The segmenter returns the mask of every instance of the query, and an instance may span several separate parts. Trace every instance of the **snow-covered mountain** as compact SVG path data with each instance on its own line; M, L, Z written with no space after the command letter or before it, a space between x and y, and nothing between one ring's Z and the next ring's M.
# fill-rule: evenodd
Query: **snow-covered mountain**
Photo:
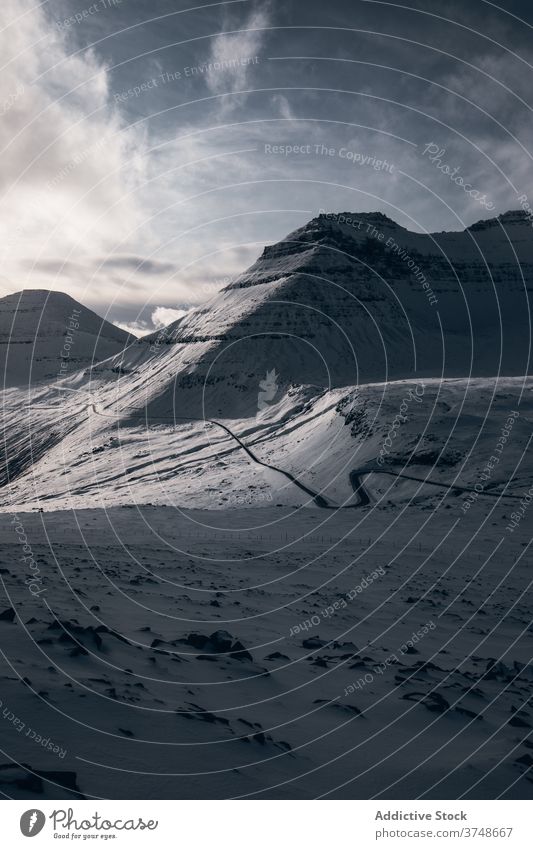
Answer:
M506 390L508 407L522 405L529 351L529 290L533 273L533 232L522 213L509 213L459 233L413 234L380 214L320 216L264 252L255 264L205 305L95 365L36 388L25 418L20 416L17 392L11 389L4 397L5 464L0 471L16 503L35 504L37 495L61 507L68 504L145 502L225 508L232 500L305 502L315 494L331 506L353 498L352 470L376 466L380 448L405 397L421 380L429 384L423 403L412 401L408 424L395 433L395 462L413 464L409 454L422 451L418 438L428 427L432 445L421 471L441 474L440 450L446 443L447 457L463 458L474 421L499 426L502 410L495 416L494 397ZM454 427L450 415L434 428L434 410L469 409L467 425ZM102 321L93 315L93 323L82 323L74 335L73 348L81 341L82 327L92 329L88 345L96 345ZM46 342L59 350L65 325L55 321L56 336ZM72 312L73 302L57 294L49 300ZM370 482L377 492L386 480L383 471ZM484 459L481 454L467 474L472 480ZM111 327L113 346L126 334ZM303 485L297 492L284 472L297 478ZM87 359L94 351L82 344ZM285 495L275 497L281 482Z
M207 303L107 363L100 375L129 374L119 399L146 408L149 416L253 415L257 411L260 386L269 373L280 398L291 384L324 389L415 377L521 375L529 373L530 319L529 293L533 283L533 231L524 212L510 212L459 232L424 234L411 232L380 213L322 214L275 245L266 248L255 264Z
M0 299L0 371L2 386L6 387L19 386L24 387L42 381L60 380L75 372L120 352L133 341L133 337L105 320L64 293L44 290L23 290Z

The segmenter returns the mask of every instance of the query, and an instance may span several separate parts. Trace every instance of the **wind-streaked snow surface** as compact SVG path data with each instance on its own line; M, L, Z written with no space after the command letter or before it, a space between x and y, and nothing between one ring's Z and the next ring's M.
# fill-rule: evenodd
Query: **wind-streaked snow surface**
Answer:
M0 606L0 791L15 798L530 798L531 792L531 562L533 380L529 373L527 288L520 275L531 283L532 231L519 214L511 214L459 234L412 235L382 216L368 218L396 243L430 267L437 305L430 304L400 257L361 239L360 231L320 217L264 253L259 262L204 307L194 310L165 331L120 350L94 366L93 350L99 327L86 328L83 366L52 381L53 349L47 349L46 373L9 382L2 396L3 439L0 556L4 600ZM388 267L392 293L382 292L365 263L371 257L373 269ZM443 249L454 262L450 273L434 259ZM505 251L522 253L519 277ZM468 290L463 310L450 292ZM491 266L487 272L477 254L476 238Z

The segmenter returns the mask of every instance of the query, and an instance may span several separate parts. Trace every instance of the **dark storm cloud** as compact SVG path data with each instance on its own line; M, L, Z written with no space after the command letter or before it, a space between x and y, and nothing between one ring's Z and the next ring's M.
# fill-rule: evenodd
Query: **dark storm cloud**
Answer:
M138 256L116 256L118 257L106 258L101 261L101 269L111 269L127 271L134 271L140 274L153 275L170 274L176 270L176 266L172 263L146 259Z
M75 262L58 259L54 260L25 260L25 266L43 274L55 276L64 275L81 275L85 277L108 271L135 272L142 275L155 275L170 274L176 270L176 266L171 263L145 259L137 256L121 256L117 257L95 259L95 266L89 267Z
M27 269L31 269L38 273L49 276L69 275L69 276L78 274L84 270L82 266L76 263L59 259L57 260L45 260L41 261L25 260L23 264Z

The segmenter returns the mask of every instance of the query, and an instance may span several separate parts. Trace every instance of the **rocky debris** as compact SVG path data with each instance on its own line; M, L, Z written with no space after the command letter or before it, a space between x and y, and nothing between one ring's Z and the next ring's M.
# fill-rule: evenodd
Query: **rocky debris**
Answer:
M364 718L361 710L354 705L340 702L336 702L331 705L333 709L347 713L350 713Z
M239 718L238 721L251 728L262 728L261 724L258 722L250 722L250 721L243 718Z
M13 622L15 618L16 614L14 608L9 608L5 610L0 614L0 621Z
M92 650L94 648L100 652L104 652L106 648L102 635L114 638L128 645L131 645L127 639L120 634L102 625L96 627L92 626L83 627L75 620L57 620L50 625L47 630L62 632L58 638L58 643L65 643L73 646L72 656L87 654L86 649Z
M503 662L490 658L487 662L485 675L484 676L485 680L497 680L505 682L511 681L514 676L511 670Z
M37 775L46 781L48 781L58 785L65 790L69 790L74 793L78 794L79 798L85 798L81 793L77 784L77 774L72 771L62 771L56 770L48 771L36 770ZM59 787L54 792L57 794Z
M517 715L515 715L507 722L511 727L524 728L530 728L531 726L529 722Z
M533 664L524 664L514 661L512 666L508 666L503 662L490 658L487 662L485 675L483 677L487 680L495 680L508 683L517 678L528 681L533 681Z
M520 679L529 681L533 681L533 664L524 664L514 661L513 666L514 669Z
M230 725L229 720L224 717L221 717L193 703L189 703L191 709L180 710L180 709L176 710L176 714L181 715L183 718L191 720L197 720L213 724L218 723L226 726Z
M433 692L426 694L418 692L414 692L403 695L401 699L417 702L424 705L429 711L437 713L445 713L450 707L450 706L447 700L437 692Z
M27 765L23 764L22 767L27 767L27 769L22 768L14 764L0 764L0 787L15 787L32 794L41 795L43 792L43 783L41 778L31 772L27 771L32 769Z
M324 657L320 656L316 656L312 661L311 665L316 666L323 668L329 668L328 665L327 661Z
M189 634L185 642L203 653L197 659L211 659L211 655L225 655L233 659L253 661L253 657L247 650L244 645L225 630L219 630L207 636L197 633L193 633Z
M327 645L327 641L321 639L317 636L311 637L303 640L302 643L303 648L310 649L318 649L323 647Z
M52 792L52 798L63 797L63 792L67 790L67 799L73 794L80 799L85 798L81 793L77 783L77 775L74 771L52 770L53 771L33 769L29 764L23 763L19 765L10 763L8 764L0 764L0 787L16 788L25 792L31 798L44 795L46 791ZM51 787L45 786L50 781Z
M471 719L481 720L484 718L478 714L473 711L458 705L455 709L456 712L467 717Z
M287 752L293 751L291 745L285 741L275 741L272 736L261 731L249 736L245 736L241 738L241 742L248 743L256 743L262 746L266 746L268 743Z

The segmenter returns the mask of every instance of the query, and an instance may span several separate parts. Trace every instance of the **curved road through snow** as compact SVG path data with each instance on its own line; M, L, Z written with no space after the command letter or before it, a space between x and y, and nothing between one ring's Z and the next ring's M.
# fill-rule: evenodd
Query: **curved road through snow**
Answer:
M378 467L368 466L350 471L349 480L354 493L358 500L354 504L336 505L332 504L322 495L304 484L292 473L261 460L227 425L217 420L207 419L197 419L189 417L177 417L160 417L166 421L181 421L203 423L209 423L220 428L227 433L250 458L254 462L259 465L282 475L301 490L311 497L317 506L323 509L335 510L340 509L350 509L367 506L371 503L371 499L363 483L363 477L369 474L382 474L443 488L456 492L473 492L479 495L497 498L521 499L523 496L485 490L479 492L473 488L455 484L451 485L446 483L431 480ZM98 410L95 402L91 400L87 405L87 412L91 411L100 417L116 419L119 414L115 413L110 415ZM55 405L49 409L57 409ZM144 422L146 417L140 417Z

